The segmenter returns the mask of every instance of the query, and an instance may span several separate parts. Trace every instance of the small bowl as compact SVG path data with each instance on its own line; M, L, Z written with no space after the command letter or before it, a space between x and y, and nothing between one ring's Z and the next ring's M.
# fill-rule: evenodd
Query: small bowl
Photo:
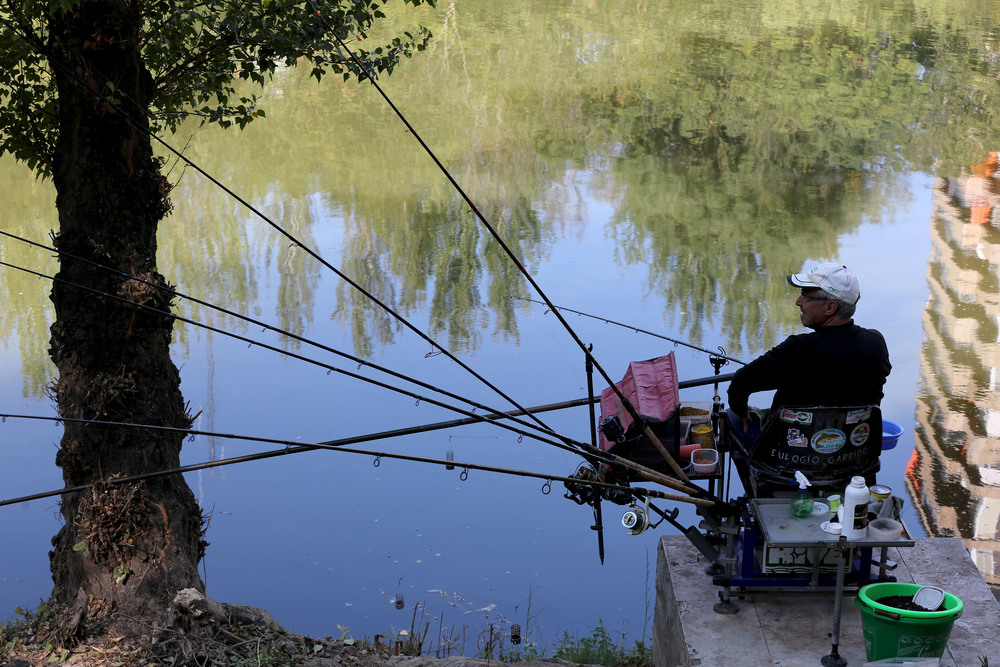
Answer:
M883 428L882 451L890 450L896 447L898 441L904 430L902 426L894 422L883 419L882 424Z
M871 521L868 525L868 530L867 535L869 539L882 540L893 540L897 539L901 536L903 528L902 524L898 521L886 518L878 518Z
M695 473L713 473L718 463L718 451L714 449L709 449L703 448L691 452L691 465Z

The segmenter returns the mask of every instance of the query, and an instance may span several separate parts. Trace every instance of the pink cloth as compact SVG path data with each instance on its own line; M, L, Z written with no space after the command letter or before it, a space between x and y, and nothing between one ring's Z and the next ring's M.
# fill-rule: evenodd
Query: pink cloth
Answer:
M670 417L679 406L678 378L674 353L646 361L631 362L623 379L616 385L642 417L653 422L663 421ZM621 400L613 389L609 387L601 392L601 418L617 416L626 432L633 423L632 417L622 405ZM608 450L612 445L601 432L599 439L599 445L602 450Z

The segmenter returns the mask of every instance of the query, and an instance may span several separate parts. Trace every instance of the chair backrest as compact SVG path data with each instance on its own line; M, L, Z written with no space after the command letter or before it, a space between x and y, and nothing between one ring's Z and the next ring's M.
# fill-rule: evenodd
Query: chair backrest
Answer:
M854 475L863 476L872 484L880 466L879 458L882 444L882 418L879 405L864 405L847 407L800 407L776 409L768 415L756 444L749 454L749 467L754 497L766 497L779 490L790 490L794 480L794 471L799 470L808 477L815 490L842 490Z

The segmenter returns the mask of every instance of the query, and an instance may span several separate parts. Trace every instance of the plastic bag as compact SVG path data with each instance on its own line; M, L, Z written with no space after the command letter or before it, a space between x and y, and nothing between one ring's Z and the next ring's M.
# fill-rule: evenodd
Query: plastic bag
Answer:
M902 508L904 503L903 499L896 496L891 496L887 499L874 501L869 504L869 519L881 518L885 518L899 521Z

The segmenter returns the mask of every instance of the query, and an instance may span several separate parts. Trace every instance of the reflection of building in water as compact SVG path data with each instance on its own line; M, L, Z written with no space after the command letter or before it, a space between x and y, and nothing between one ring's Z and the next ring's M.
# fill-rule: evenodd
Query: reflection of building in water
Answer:
M921 355L921 387L918 394L916 448L906 476L911 497L928 535L961 537L990 586L1000 587L1000 392L1000 286L998 280L1000 261L1000 184L996 179L997 155L992 152L987 160L973 168L971 176L955 179L936 178L931 226L932 256L927 268L930 296L923 316L924 340Z
M979 225L988 224L997 200L997 195L1000 188L995 177L998 167L998 153L992 151L983 162L971 167L971 176L965 179L961 189L963 202L970 211L970 223Z

